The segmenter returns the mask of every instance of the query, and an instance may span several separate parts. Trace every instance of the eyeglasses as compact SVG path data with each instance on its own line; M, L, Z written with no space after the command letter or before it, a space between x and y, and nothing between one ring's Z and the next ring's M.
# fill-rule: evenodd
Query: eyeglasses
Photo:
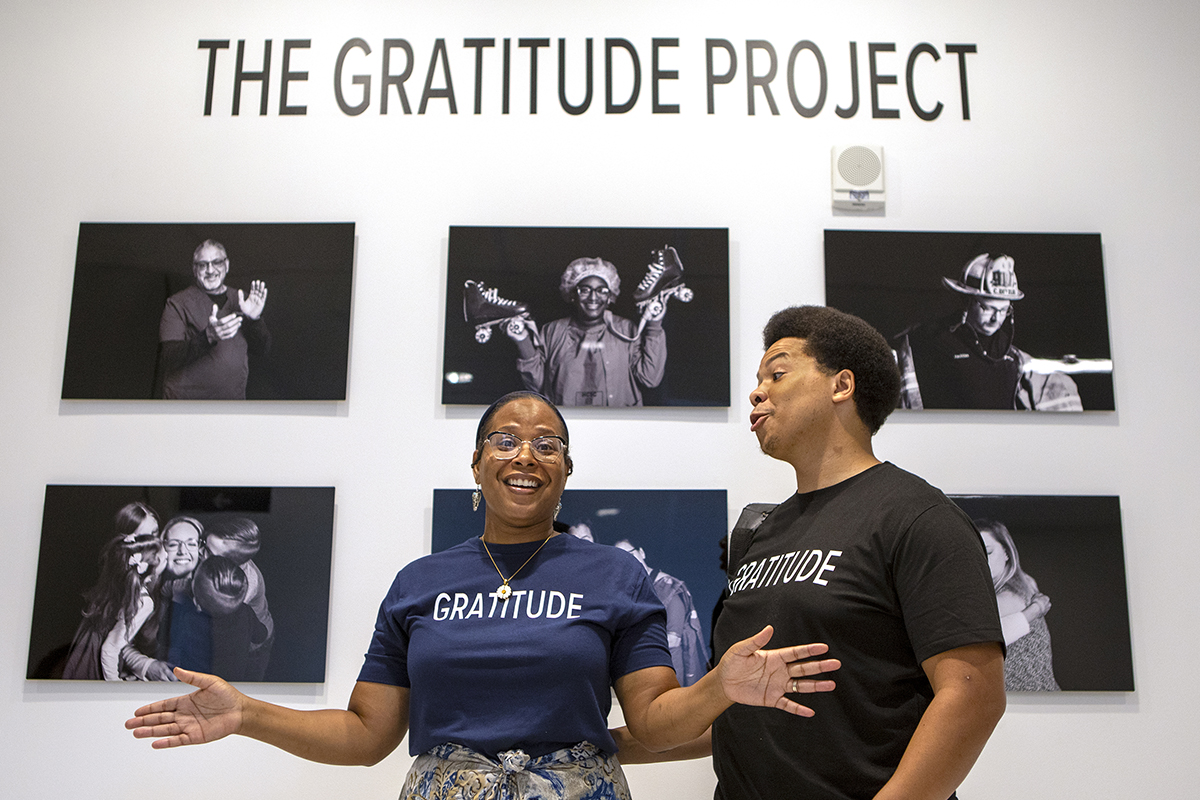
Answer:
M214 259L206 261L202 260L193 260L193 266L195 269L206 270L211 267L218 268L222 267L227 263L228 259L227 256L218 259Z
M162 545L164 549L178 552L189 551L198 551L199 547L199 542L187 540L165 540Z
M1002 305L995 305L987 304L978 300L972 301L972 303L984 316L994 316L1001 319L1007 316L1011 309L1011 305L1006 302Z
M593 295L601 299L607 298L610 294L610 290L606 287L591 287L583 285L576 285L576 293L582 298L593 296Z
M529 444L531 452L535 459L543 463L557 463L563 456L567 449L567 445L564 439L556 435L549 435L537 437L531 440L524 440L512 434L497 431L487 435L484 440L491 446L497 459L506 460L514 458L521 450L524 444Z

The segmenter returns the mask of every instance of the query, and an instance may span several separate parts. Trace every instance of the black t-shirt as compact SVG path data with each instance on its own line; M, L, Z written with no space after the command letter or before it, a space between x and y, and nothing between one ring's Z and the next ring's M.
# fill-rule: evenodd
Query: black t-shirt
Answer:
M715 796L720 800L793 797L817 800L870 799L891 776L934 693L920 665L925 659L957 647L989 641L1003 642L992 583L982 542L967 516L938 490L892 464L880 464L832 487L788 498L762 522L740 564L734 565L728 594L714 632L715 660L733 644L772 623L776 632L768 648L824 641L844 666L833 676L838 686L832 693L804 695L799 701L815 710L815 718L800 718L778 710L734 705L713 726L714 763L719 782Z

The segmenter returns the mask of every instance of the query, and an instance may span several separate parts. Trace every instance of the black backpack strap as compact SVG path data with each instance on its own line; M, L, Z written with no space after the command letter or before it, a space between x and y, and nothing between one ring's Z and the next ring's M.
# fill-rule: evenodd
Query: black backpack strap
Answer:
M729 536L727 555L727 576L732 579L749 549L754 532L771 512L776 508L778 504L760 503L751 503L744 507Z
M727 578L731 582L749 549L753 534L777 504L752 503L745 506L726 541L726 562ZM718 618L725 602L729 595L728 581L713 609L710 632L715 632ZM712 659L716 657L715 641L710 633L709 651L713 654L708 666L710 670L715 666Z

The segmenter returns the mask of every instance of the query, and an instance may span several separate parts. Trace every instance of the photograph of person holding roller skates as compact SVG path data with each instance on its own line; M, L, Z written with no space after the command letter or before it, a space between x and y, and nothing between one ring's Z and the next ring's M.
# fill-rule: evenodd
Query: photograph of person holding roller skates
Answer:
M450 226L448 236L442 402L448 405L486 404L500 394L520 390L534 390L562 405L634 410L662 407L728 407L730 402L729 269L729 230L724 228L669 228Z
M652 251L646 273L632 293L640 317L635 321L614 314L610 307L621 292L621 279L614 264L599 257L583 257L572 260L561 275L558 292L569 308L570 316L548 322L540 329L523 303L501 297L496 288L488 288L481 282L467 281L464 286L464 317L476 326L476 339L482 343L490 338L492 326L501 327L518 348L517 369L525 387L548 397L557 404L572 406L642 406L642 389L657 387L664 377L668 349L663 322L671 296L688 303L694 295L684 282L683 266L676 248L668 245Z

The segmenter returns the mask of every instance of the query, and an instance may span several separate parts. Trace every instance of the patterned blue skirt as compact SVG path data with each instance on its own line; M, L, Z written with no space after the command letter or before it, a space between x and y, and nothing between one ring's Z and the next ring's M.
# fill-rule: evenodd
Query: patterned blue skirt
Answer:
M629 790L618 760L588 742L582 743L532 759L519 749L500 753L498 762L464 746L448 743L439 745L416 758L409 772L400 796L401 800L630 800Z

